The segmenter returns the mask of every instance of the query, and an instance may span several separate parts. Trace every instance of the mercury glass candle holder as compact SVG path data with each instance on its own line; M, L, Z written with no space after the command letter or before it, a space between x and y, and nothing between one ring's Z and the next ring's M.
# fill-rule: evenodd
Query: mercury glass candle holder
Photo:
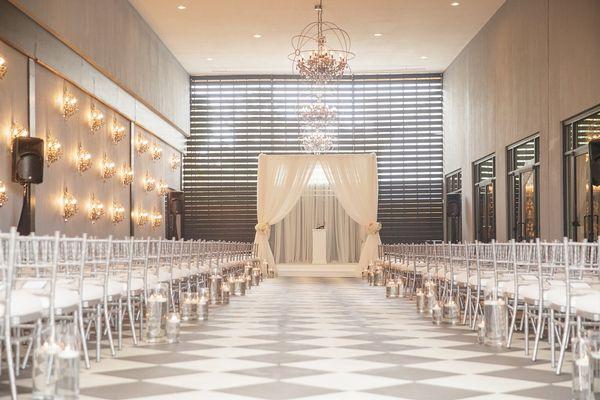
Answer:
M138 134L136 141L136 147L138 154L142 154L148 151L150 146L149 142L146 138L141 135L143 134Z
M150 149L150 155L152 160L155 161L159 160L162 158L162 154L163 150L162 149L158 144L154 143L153 143Z
M79 144L75 159L76 170L81 174L82 174L86 171L91 168L92 164L92 157L90 153L84 149L82 145Z
M0 55L0 80L4 78L8 70L7 62L5 58L4 57Z
M46 161L48 166L50 166L61 159L63 154L63 151L61 143L58 140L48 133L46 136Z
M120 203L115 200L112 205L111 212L111 221L115 224L117 224L125 220L125 209Z
M8 200L7 190L6 186L3 181L0 180L0 207L2 207Z
M128 186L129 185L133 182L134 178L134 174L130 167L125 163L124 163L120 171L121 182L124 186Z
M66 187L65 187L63 191L61 202L61 216L65 222L77 214L78 210L78 206L76 198L70 193Z
M96 199L94 194L92 194L90 200L88 217L92 223L93 224L97 222L105 213L104 205L98 200Z

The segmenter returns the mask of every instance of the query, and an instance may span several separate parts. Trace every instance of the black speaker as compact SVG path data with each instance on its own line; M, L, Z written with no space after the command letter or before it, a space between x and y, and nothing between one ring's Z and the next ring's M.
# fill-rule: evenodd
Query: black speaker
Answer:
M13 140L12 165L12 181L21 184L38 184L43 182L44 158L44 142L42 139L33 137L19 137Z
M169 213L176 215L180 215L184 213L184 193L179 191L172 191L168 193Z
M447 217L461 217L461 194L458 193L446 194L446 213Z
M591 182L593 186L600 185L600 139L596 139L590 141L588 145L589 155L589 161Z

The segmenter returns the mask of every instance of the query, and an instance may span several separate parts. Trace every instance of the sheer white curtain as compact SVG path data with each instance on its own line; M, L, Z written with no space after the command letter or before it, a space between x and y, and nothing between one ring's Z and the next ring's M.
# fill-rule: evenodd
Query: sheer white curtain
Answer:
M325 225L327 234L327 262L352 263L358 262L362 243L365 237L366 230L349 217L332 191L328 183L317 183L313 182L314 175L321 169L318 164L315 169L309 186L304 192L296 205L285 218L273 227L270 241L276 263L310 263L312 259L312 232L315 227Z
M320 156L319 160L326 176L336 196L348 214L352 219L365 227L367 231L367 236L362 249L359 264L363 269L367 267L370 260L376 260L378 253L378 246L381 242L379 234L380 225L377 221L378 203L378 191L377 162L375 154L355 155L335 155Z
M270 226L276 224L287 215L297 202L308 183L314 167L314 159L307 157L271 156L260 154L258 164L257 199L257 220L255 241L258 245L258 257L267 261L272 268L276 268L274 258L269 243Z
M319 155L279 155L269 156L263 154L259 155L257 191L257 220L255 241L258 245L258 256L266 261L275 269L276 266L269 242L270 227L283 219L294 207L309 182L315 163L320 162L328 181L340 203L350 217L366 229L367 235L361 251L359 264L364 270L370 261L377 257L378 246L380 242L379 231L380 226L377 221L378 193L377 162L374 154L363 154L341 155L337 154Z

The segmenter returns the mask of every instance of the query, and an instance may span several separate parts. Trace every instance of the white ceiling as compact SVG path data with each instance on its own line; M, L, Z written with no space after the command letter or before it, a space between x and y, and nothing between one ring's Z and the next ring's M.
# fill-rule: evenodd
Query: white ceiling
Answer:
M190 74L281 73L292 73L292 64L286 57L291 51L291 38L317 17L313 8L316 0L129 0L151 26ZM452 0L324 0L324 19L334 22L349 33L352 41L352 51L357 54L351 65L353 73L394 72L443 72L461 50L501 6L505 0L457 0L460 6L451 6ZM186 6L185 10L178 10L179 5ZM381 33L382 37L374 37L373 33ZM255 34L263 35L260 39L254 38Z

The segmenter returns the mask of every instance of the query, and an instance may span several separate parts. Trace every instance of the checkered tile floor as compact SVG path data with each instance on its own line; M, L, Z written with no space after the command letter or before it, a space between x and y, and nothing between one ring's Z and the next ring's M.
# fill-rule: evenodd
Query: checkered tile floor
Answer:
M273 400L279 399L328 400L396 400L455 399L490 400L570 399L570 375L555 376L550 370L547 351L542 351L542 361L533 363L523 356L519 339L513 349L499 351L474 344L475 334L461 327L437 327L416 314L414 304L404 299L385 299L383 289L370 287L358 279L279 278L266 281L243 297L232 298L231 304L212 308L210 322L183 326L182 342L178 344L133 347L129 343L114 360L107 355L99 364L93 363L92 369L81 373L82 399ZM19 382L20 391L25 392L30 383L25 373ZM6 394L6 384L0 387Z

